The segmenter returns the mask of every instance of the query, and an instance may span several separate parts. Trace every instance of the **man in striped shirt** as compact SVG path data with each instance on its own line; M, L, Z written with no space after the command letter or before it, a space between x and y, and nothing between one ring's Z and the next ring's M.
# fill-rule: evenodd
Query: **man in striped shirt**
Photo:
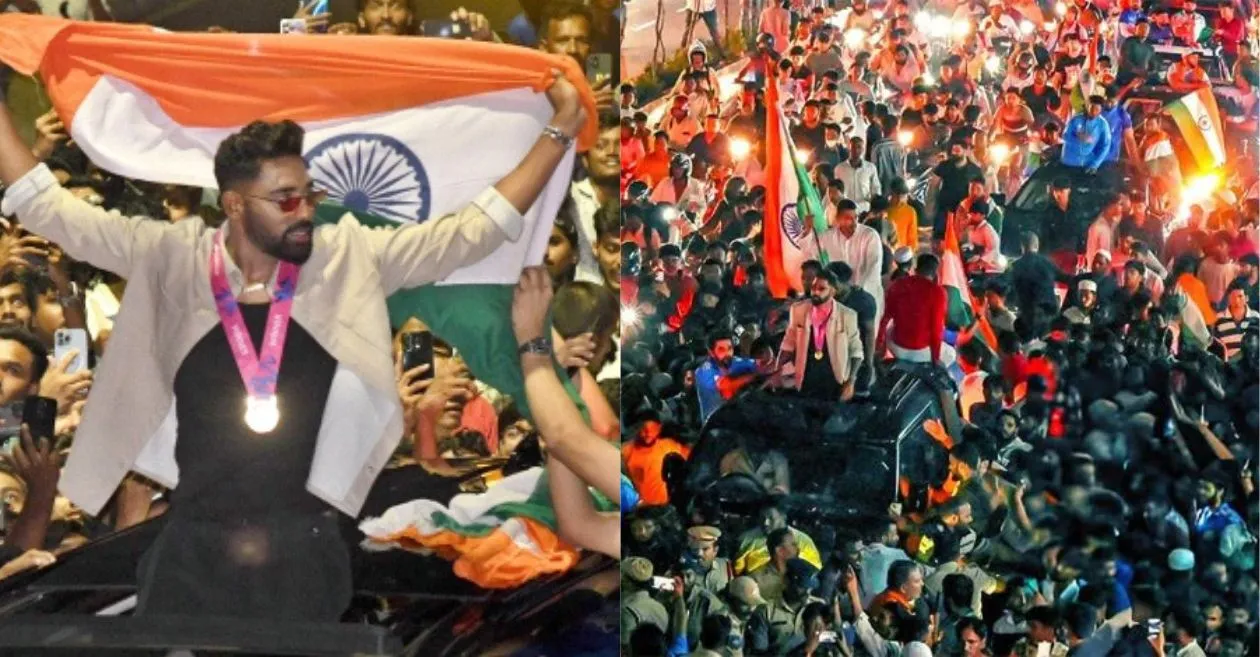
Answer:
M1242 284L1235 282L1229 286L1227 294L1227 302L1226 311L1218 316L1213 332L1216 339L1222 343L1226 350L1227 358L1232 360L1241 354L1241 345L1244 335L1248 329L1260 323L1260 313L1248 307L1246 287Z

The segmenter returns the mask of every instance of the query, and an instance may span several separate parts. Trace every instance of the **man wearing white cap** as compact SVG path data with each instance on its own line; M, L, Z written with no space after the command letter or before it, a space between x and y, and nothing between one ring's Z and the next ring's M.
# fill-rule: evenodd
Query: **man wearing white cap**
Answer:
M1097 284L1094 280L1085 279L1078 282L1076 303L1064 312L1064 317L1074 324L1090 324L1092 315L1097 303Z

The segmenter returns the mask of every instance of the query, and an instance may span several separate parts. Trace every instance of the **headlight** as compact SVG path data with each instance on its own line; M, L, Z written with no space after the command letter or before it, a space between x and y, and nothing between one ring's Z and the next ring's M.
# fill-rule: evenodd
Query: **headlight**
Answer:
M1002 165L1007 161L1011 153L1010 149L1006 144L996 143L989 147L989 155L991 162L997 165Z
M1000 70L1002 62L1000 57L996 55L989 55L985 61L985 67L988 72L995 74Z
M865 30L858 28L853 28L845 32L844 37L844 41L846 46L851 49L858 49L862 47L868 36Z
M1022 20L1019 27L1021 32L1024 36L1028 36L1032 35L1035 31L1035 25L1031 21L1027 20Z
M1060 17L1065 16L1067 11L1067 6L1065 2L1061 1L1056 2L1055 9L1055 14Z
M810 158L812 155L811 151L803 149L796 151L796 161L803 165L808 163Z
M914 135L912 131L906 130L902 130L898 132L897 139L900 145L904 147L909 147L913 142Z
M660 212L662 219L667 222L675 220L679 215L678 210L672 206L667 206L662 208Z
M920 11L913 17L913 22L917 30L924 33L929 32L929 28L932 22L932 17L927 11Z
M1208 173L1193 178L1183 187L1182 194L1182 200L1191 204L1201 202L1210 198L1213 193L1218 190L1221 184L1221 176L1216 173Z
M951 32L953 21L947 17L941 16L936 16L931 19L929 27L929 32L931 36L938 38L943 38L948 37Z
M961 39L966 37L971 33L972 25L969 20L954 20L951 24L951 34L956 38Z
M747 157L751 149L750 143L746 139L737 138L730 141L730 153L732 157L737 160L741 160Z
M623 326L637 328L640 321L640 314L637 307L629 305L622 305L620 315L620 320Z

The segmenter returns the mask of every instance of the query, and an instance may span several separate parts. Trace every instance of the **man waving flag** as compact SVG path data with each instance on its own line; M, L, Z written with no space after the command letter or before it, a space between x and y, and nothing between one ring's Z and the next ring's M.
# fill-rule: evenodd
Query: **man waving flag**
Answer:
M39 76L73 140L100 167L122 176L157 182L214 188L213 156L220 141L253 120L292 119L306 130L304 150L315 186L328 191L328 201L317 211L317 222L337 221L348 211L366 225L421 223L458 209L511 170L531 146L552 110L541 91L555 68L572 80L585 80L571 59L504 45L455 40L353 36L295 38L287 35L172 33L141 25L71 22L39 16L0 14L0 60L20 73ZM513 288L523 267L541 262L554 218L569 186L572 156L570 152L525 217L522 238L500 245L491 256L458 270L436 285L399 292L389 299L390 318L395 327L414 314L463 355L475 375L506 394L520 399L523 393L507 319ZM593 121L577 138L582 151L595 139Z

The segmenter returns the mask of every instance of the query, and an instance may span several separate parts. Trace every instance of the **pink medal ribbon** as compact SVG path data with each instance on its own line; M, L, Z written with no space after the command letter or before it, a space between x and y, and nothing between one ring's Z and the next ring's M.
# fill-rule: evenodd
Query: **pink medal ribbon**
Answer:
M229 344L247 392L245 418L246 425L257 433L268 433L278 425L279 413L276 392L279 368L288 328L294 296L300 269L297 264L281 261L264 332L261 354L255 352L252 340L227 277L224 258L223 231L217 232L210 256L210 282L217 310Z

